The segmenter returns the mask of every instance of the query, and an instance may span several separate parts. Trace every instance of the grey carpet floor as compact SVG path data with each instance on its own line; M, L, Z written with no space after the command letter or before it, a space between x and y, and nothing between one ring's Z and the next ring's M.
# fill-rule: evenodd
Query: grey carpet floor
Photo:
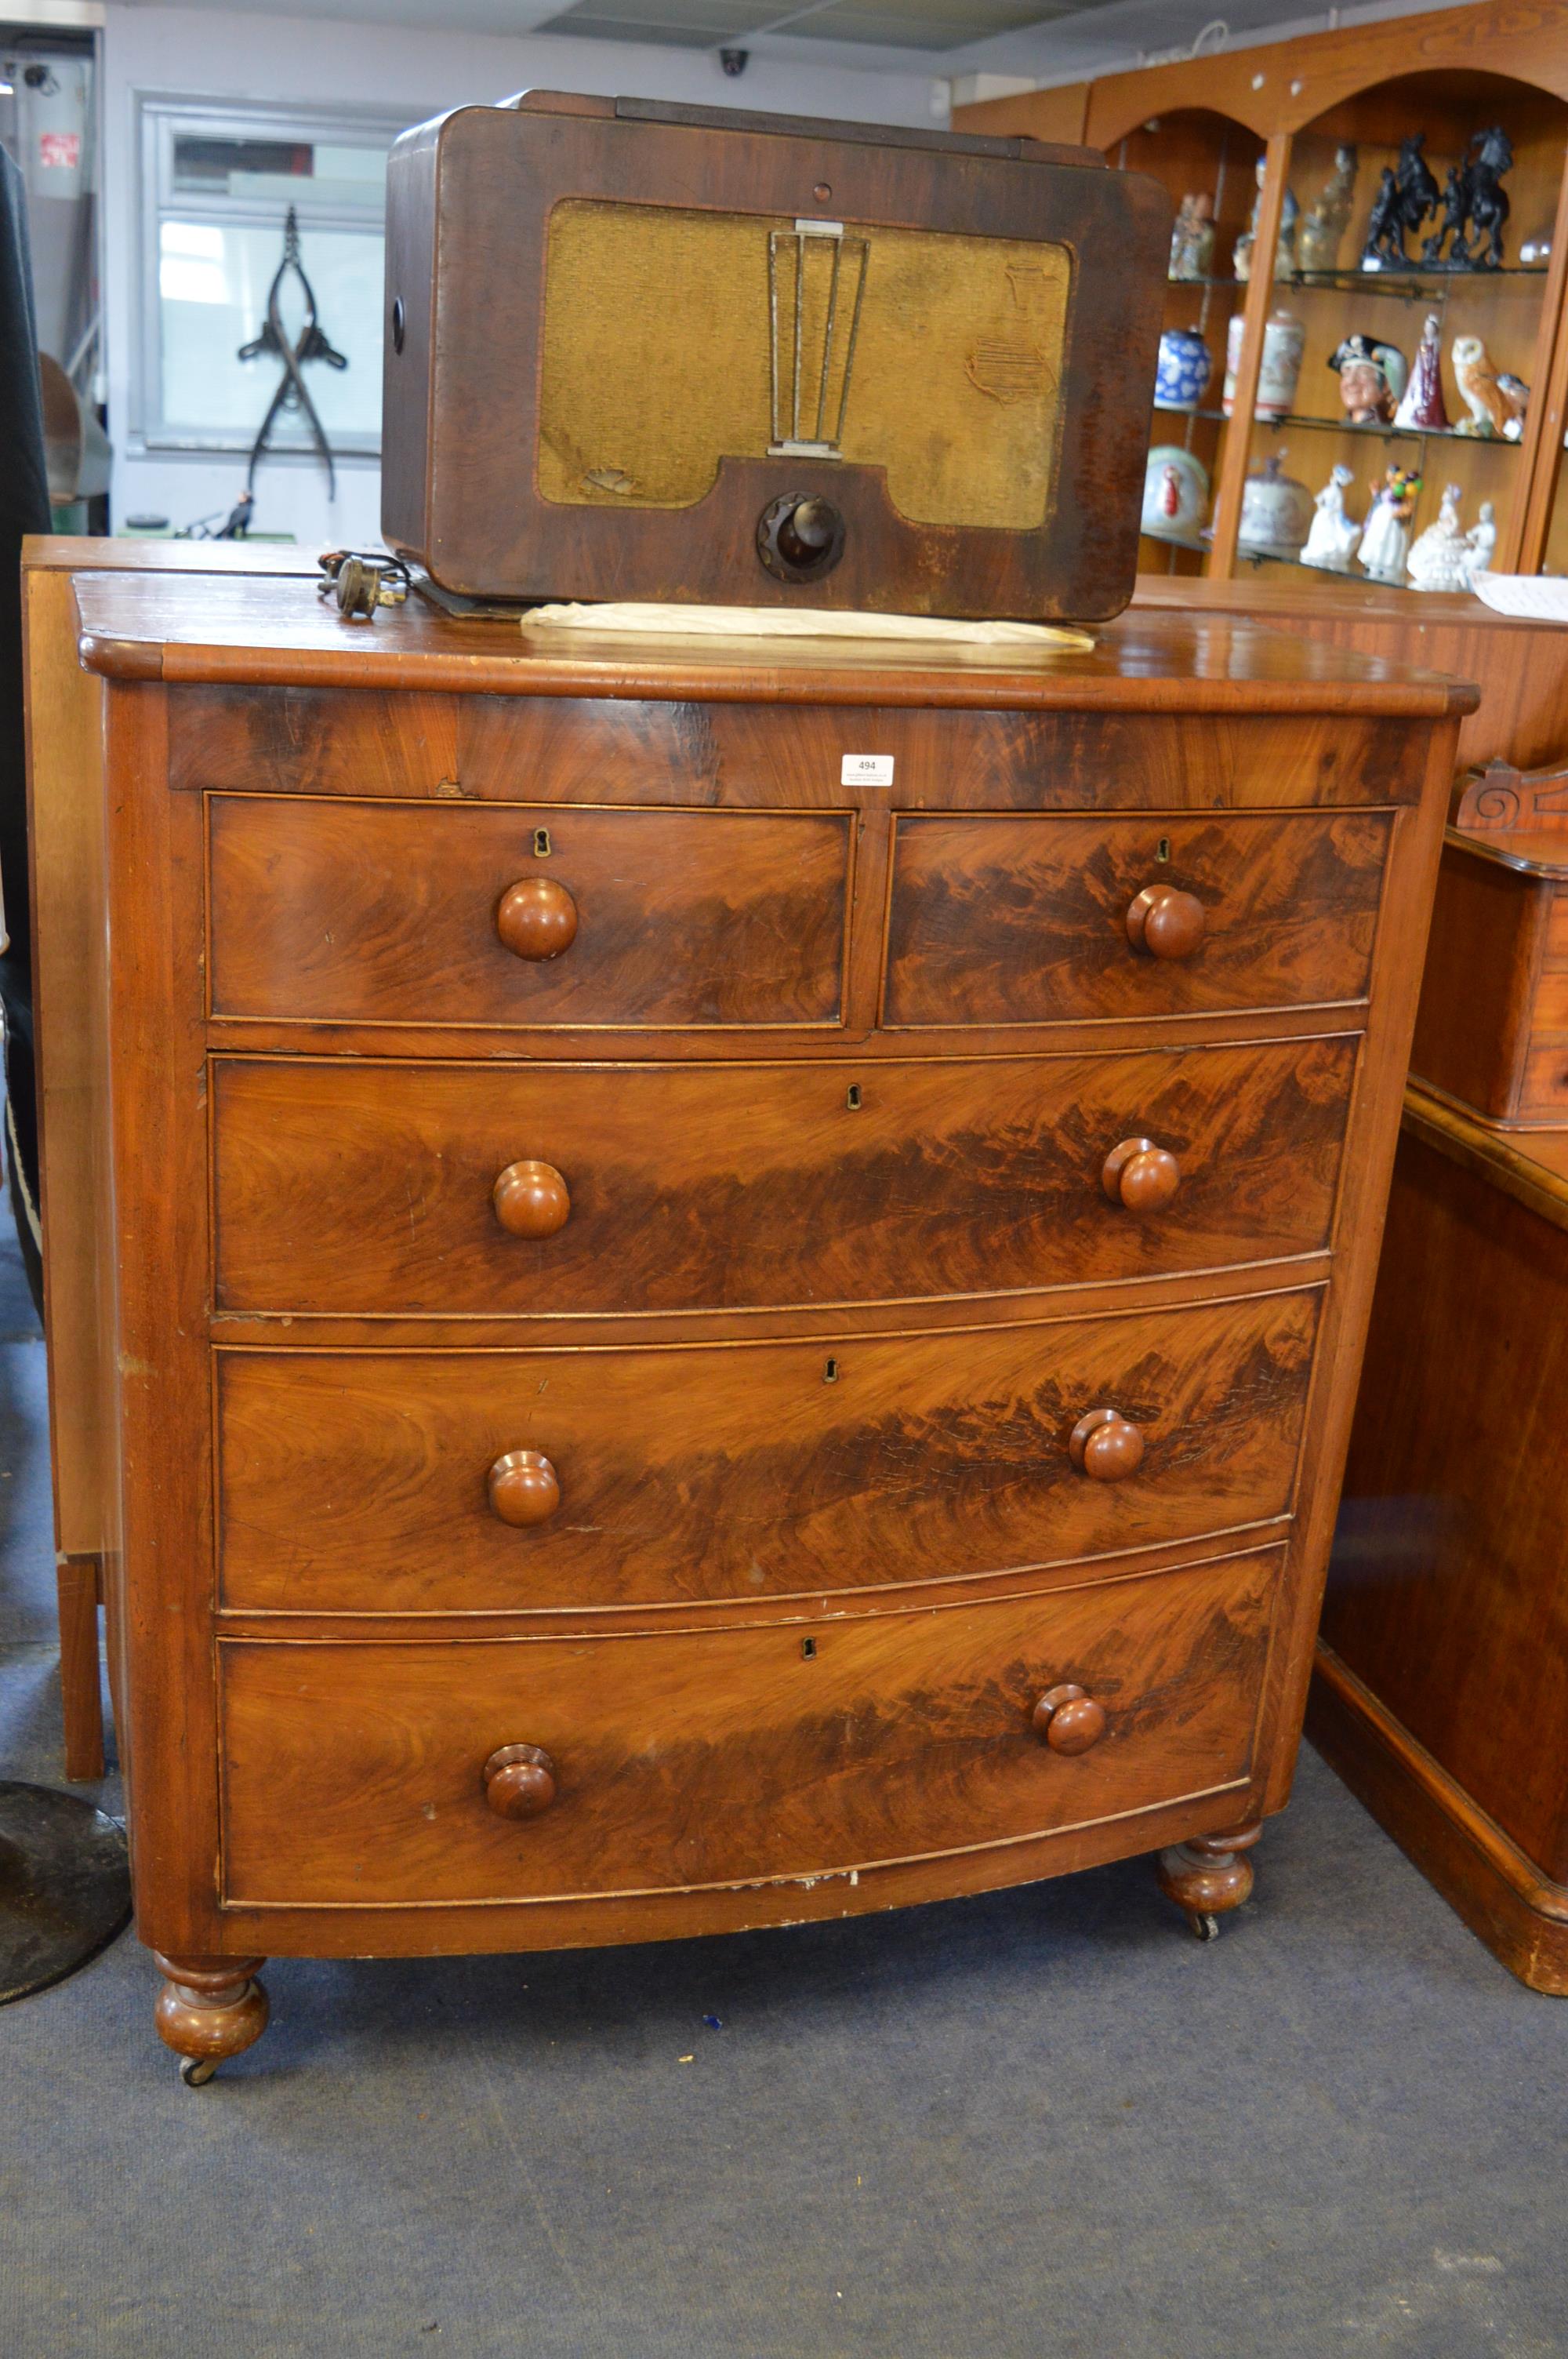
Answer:
M272 2029L204 2092L186 2092L151 2029L152 1967L129 1933L70 1983L0 2012L0 2359L1551 2359L1568 2351L1567 2006L1519 1990L1309 1752L1292 1806L1260 1846L1259 1896L1212 1948L1191 1940L1138 1861L1002 1896L790 1932L520 1960L274 1965ZM13 1260L0 1245L0 1774L59 1780L43 1350Z

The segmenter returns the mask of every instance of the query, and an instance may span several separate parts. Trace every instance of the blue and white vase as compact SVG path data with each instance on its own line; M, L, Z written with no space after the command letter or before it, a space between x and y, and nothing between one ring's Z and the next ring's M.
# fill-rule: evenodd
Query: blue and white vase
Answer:
M1212 374L1212 357L1202 337L1194 330L1179 327L1165 330L1160 340L1154 401L1155 408L1188 412L1197 409Z

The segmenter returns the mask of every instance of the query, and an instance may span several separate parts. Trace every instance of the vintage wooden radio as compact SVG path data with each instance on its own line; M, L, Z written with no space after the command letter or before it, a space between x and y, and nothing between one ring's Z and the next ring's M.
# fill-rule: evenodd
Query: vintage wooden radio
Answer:
M387 539L448 592L478 600L641 599L1029 618L1108 619L1130 598L1169 228L1169 200L1154 180L1105 169L1098 156L1020 138L950 136L636 101L529 92L503 106L463 108L405 135L389 168L383 524Z

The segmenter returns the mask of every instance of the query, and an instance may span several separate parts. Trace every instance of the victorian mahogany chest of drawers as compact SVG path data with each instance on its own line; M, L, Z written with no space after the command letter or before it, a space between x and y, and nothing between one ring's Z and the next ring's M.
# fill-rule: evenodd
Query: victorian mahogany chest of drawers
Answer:
M1230 623L1125 617L1084 654L959 656L573 641L407 609L348 625L298 581L69 572L33 575L34 780L51 1297L62 1512L98 1522L142 1936L162 1957L158 2027L198 2080L264 2026L263 1954L413 1954L626 1941L803 1919L979 1890L1147 1850L1200 1931L1250 1888L1248 1846L1287 1798L1391 1155L1463 690Z

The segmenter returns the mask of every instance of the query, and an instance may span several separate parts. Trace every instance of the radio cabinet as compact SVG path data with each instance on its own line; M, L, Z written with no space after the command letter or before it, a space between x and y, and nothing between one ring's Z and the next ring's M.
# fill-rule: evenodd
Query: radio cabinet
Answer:
M49 1327L61 1531L102 1570L141 1933L164 1963L157 2026L196 2082L262 2030L264 1955L405 1955L636 1940L811 1919L989 1888L1143 1852L1206 1936L1250 1890L1252 1841L1287 1799L1391 1158L1463 690L1225 622L1124 617L1087 654L955 658L592 640L564 657L514 629L407 610L346 625L302 581L74 570L68 543L36 556L28 586ZM843 783L869 752L880 783Z

